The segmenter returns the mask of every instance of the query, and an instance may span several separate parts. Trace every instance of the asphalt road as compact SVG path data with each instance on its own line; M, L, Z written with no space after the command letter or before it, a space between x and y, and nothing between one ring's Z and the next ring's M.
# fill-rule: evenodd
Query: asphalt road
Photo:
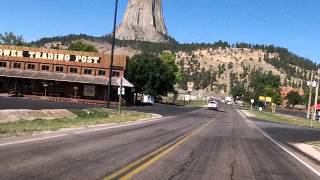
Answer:
M209 179L225 180L241 179L245 180L252 179L262 180L267 179L284 179L288 180L301 179L320 179L299 162L276 146L259 133L242 118L233 107L224 107L220 112L205 110L199 110L191 112L178 113L174 116L168 117L162 120L136 125L81 134L71 133L61 137L25 143L0 146L0 179L80 179L101 179L124 168L123 175L135 172L132 179L184 179ZM150 163L152 158L141 161L138 165L125 169L131 164L151 153L172 143L167 152Z
M299 117L306 118L307 114L306 112L302 111L294 110L282 109L278 109L276 110L277 112L278 113L287 115Z
M78 104L72 103L58 102L54 102L42 100L35 100L19 98L7 97L0 97L0 110L11 109L30 109L34 110L45 109L77 109L99 107L106 107L102 105L96 105ZM168 105L154 104L155 105L147 106L135 106L127 107L124 109L151 113L155 113L164 116L174 115L188 112L192 110L198 109L200 108L192 107L187 107L189 108L184 107L172 106ZM114 108L118 108L116 107L111 107Z

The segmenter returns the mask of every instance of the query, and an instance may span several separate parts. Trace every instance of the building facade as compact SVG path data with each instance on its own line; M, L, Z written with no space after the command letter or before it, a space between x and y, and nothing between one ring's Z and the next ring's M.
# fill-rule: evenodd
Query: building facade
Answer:
M106 54L50 49L0 45L0 93L19 93L24 95L47 96L88 99L101 100L106 100L106 95L110 69L111 56ZM119 55L115 55L112 69L112 81L111 100L117 101L117 90L120 85L120 79L123 77L126 64L126 56ZM133 85L123 78L123 85L130 93Z

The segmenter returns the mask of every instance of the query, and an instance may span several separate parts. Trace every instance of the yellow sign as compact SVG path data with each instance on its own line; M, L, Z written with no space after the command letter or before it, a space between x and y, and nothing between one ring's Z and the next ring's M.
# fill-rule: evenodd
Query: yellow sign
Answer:
M264 96L259 96L259 100L261 101L265 101L266 99L266 97Z
M272 102L272 98L270 97L266 97L266 102L272 103L270 102Z
M264 102L268 102L271 103L272 102L272 98L271 97L259 96L259 100Z

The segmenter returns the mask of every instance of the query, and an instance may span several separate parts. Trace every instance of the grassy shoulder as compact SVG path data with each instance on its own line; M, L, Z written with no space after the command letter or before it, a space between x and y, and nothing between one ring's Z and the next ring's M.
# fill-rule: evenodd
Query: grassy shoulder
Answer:
M203 101L191 101L185 104L187 105L185 106L190 107L202 107L209 104L207 103L209 102Z
M190 101L178 100L172 101L174 100L163 99L161 103L164 104L174 105L178 106L193 107L202 107L208 104L208 102L206 101Z
M116 123L120 123L139 120L152 117L152 115L140 112L128 111L124 111L121 115L115 110L100 109L96 108L95 109L69 110L78 116L75 118L66 118L49 120L41 119L33 120L31 121L27 120L23 120L11 123L6 123L0 124L0 137L6 137L33 134L37 132L54 131L66 128L79 128L92 126L102 124Z
M319 151L320 151L320 141L317 141L313 142L309 142L308 144L313 146L313 147Z
M257 118L260 119L268 121L276 122L281 123L298 126L306 127L310 127L310 120L305 118L296 117L284 115L279 114L275 113L261 111L248 111L252 114ZM316 128L320 128L320 123L317 121L313 121L313 127Z

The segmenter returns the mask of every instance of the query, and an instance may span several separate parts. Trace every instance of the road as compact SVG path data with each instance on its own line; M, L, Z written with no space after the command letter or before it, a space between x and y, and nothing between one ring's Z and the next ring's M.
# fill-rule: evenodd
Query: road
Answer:
M0 97L0 110L11 109L30 109L34 110L45 109L72 109L85 108L102 107L106 107L102 105L75 104L77 103L55 102L48 101L42 100L35 100L19 98L7 97ZM178 113L184 113L193 110L198 109L194 107L187 107L189 108L183 107L172 106L157 104L155 104L151 106L133 106L127 107L124 109L130 110L147 112L148 113L155 113L164 116L174 115ZM119 108L117 107L112 107L115 108Z
M134 179L175 179L192 180L196 179L241 180L255 179L259 180L268 179L283 179L287 180L302 179L320 179L316 175L299 162L271 142L246 122L233 107L225 107L219 112L204 109L188 112L177 113L173 116L169 116L161 120L141 124L79 134L75 132L56 138L9 145L0 145L0 179L78 179L76 180L99 179L112 176L117 178L128 174Z
M306 118L307 114L306 112L302 111L295 110L285 109L277 109L277 113L288 115L293 116L299 117Z

